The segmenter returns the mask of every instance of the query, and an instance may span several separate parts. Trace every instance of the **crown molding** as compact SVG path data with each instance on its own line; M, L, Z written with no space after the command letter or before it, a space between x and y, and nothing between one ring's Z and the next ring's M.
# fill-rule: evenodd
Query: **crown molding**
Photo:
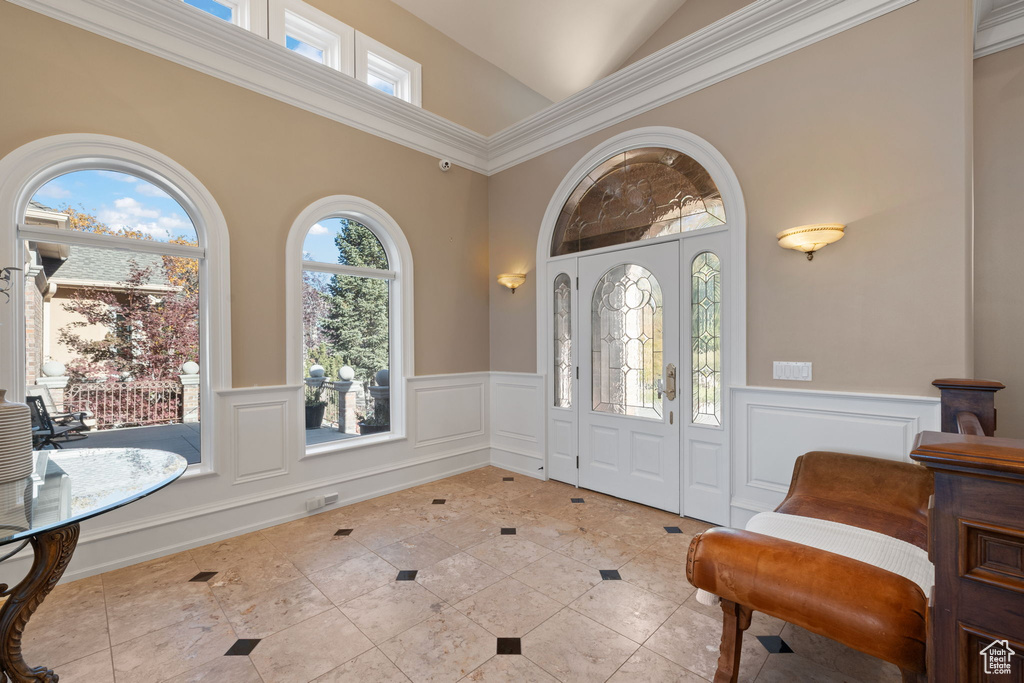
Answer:
M418 107L382 93L353 78L306 59L265 38L209 16L177 0L7 0L12 3L374 135L438 158L446 158L468 169L490 175L841 32L917 0L760 0L494 135L489 138Z
M1024 0L1015 0L1000 3L995 0L977 0L975 6L975 28L974 57L978 58L1020 45L1024 43Z

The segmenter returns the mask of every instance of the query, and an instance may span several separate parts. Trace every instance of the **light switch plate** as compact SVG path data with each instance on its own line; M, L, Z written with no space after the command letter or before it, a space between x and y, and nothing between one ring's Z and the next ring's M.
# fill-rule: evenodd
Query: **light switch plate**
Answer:
M812 381L812 363L808 362L789 362L775 361L773 364L773 379L781 380L802 381Z

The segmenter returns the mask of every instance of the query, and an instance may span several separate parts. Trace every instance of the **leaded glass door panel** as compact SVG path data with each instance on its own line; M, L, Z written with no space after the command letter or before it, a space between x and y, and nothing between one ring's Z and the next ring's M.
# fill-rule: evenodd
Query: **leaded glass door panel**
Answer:
M679 401L665 390L666 368L680 363L679 313L680 309L679 249L677 244L657 244L579 258L579 349L580 375L579 480L582 487L676 512L680 511Z

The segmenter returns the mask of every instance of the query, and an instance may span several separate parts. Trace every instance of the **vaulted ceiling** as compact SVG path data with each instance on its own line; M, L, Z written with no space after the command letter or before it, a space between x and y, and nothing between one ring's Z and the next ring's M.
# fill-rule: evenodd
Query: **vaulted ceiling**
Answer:
M686 0L392 0L473 52L488 60L537 92L554 101L560 101L612 72L652 35Z

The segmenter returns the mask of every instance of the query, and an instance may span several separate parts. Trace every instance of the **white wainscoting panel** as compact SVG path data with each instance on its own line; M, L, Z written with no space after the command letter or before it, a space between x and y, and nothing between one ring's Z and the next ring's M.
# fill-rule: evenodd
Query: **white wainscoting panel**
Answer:
M543 470L545 441L544 408L545 394L543 376L531 373L491 372L490 389L492 410L490 423L492 464L533 477L546 478Z
M234 485L288 474L290 446L301 426L291 419L301 398L301 387L278 386L250 388L217 392L221 405L218 414L228 422L220 431L220 449L228 461Z
M409 381L413 406L410 417L417 447L443 443L486 434L487 425L487 373L474 373L465 375L421 377Z
M788 489L795 459L809 451L833 451L907 461L917 433L924 430L938 430L940 426L940 406L938 397L920 397L781 389L761 387L742 387L732 389L733 423L733 483L731 525L742 527L752 514L774 508L784 497Z

